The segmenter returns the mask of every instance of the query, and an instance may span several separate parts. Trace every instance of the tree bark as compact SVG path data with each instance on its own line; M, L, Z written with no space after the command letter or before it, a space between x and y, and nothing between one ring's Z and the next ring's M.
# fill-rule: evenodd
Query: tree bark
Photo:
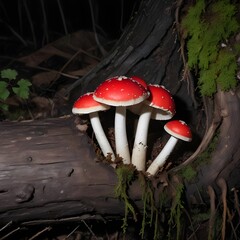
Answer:
M33 223L39 223L52 220L59 220L70 217L73 218L97 218L97 215L104 217L110 216L122 215L124 211L123 203L114 197L114 189L117 179L114 169L108 164L98 162L96 157L95 148L88 136L77 129L72 117L52 119L37 121L15 122L2 122L0 126L1 137L0 158L0 224L6 224L12 221L28 224ZM137 191L132 196L137 197Z
M197 165L198 178L192 183L187 184L187 194L189 198L195 199L195 201L200 202L199 195L199 189L202 189L201 194L201 198L207 200L209 197L206 190L209 185L213 186L217 194L222 193L217 184L218 179L225 179L228 185L228 189L234 188L238 188L239 184L239 174L240 164L239 160L240 156L240 137L238 129L238 125L240 120L240 107L239 88L234 91L224 92L219 90L214 98L212 111L208 115L211 120L211 122L207 128L205 136L204 136L197 152L197 154L192 154L187 160L172 170L176 172L185 166L193 164ZM217 137L217 142L214 150L204 164L197 162L197 156L206 150L211 141L213 136Z
M207 186L205 184L214 183L217 179L222 178L227 179L230 188L238 185L239 179L239 171L240 165L239 161L240 157L240 137L238 129L238 125L240 121L240 100L236 90L227 92L218 91L215 97L215 106L218 111L219 117L218 117L221 121L219 128L219 132L217 145L212 155L210 160L206 166L202 166L199 170L200 176L206 176L204 177L200 177L199 181L199 185Z
M182 79L182 73L183 63L180 54L180 44L177 40L178 34L175 23L175 16L179 9L174 0L164 1L153 0L149 1L143 0L140 6L137 15L130 21L123 34L111 51L96 67L83 77L74 83L69 89L73 102L79 95L88 91L92 91L103 81L112 76L121 75L128 75L126 76L137 75L142 77L149 83L155 83L164 85L174 95L175 99L181 101L181 106L178 110L180 116L182 109L186 109L183 114L190 114L195 101L191 96L191 90L193 90L193 83Z

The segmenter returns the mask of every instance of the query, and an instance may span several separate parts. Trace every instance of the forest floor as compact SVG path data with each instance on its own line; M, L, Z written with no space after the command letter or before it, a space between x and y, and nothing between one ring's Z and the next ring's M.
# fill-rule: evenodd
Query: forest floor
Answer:
M22 49L15 57L13 49L9 56L0 56L1 70L10 69L17 72L16 79L12 79L10 84L9 79L0 79L7 82L10 94L6 99L1 100L2 104L7 105L7 108L0 106L0 117L1 121L13 121L32 120L57 117L70 114L72 107L69 102L69 96L65 94L68 87L91 70L97 64L98 64L103 56L96 44L94 33L86 31L79 31L67 36L60 38L53 42L48 44L37 50ZM6 239L13 240L31 240L35 239L48 240L70 240L87 239L91 240L102 239L110 240L123 238L121 229L122 221L107 221L107 222L92 220L81 220L80 222L60 223L29 226L18 225L11 223L4 225L0 225L0 240ZM28 97L24 99L16 95L13 90L17 83L21 79L26 79L32 83L27 93ZM109 50L114 42L102 39L105 51ZM124 239L136 239L129 232ZM9 43L5 42L5 48L9 48Z

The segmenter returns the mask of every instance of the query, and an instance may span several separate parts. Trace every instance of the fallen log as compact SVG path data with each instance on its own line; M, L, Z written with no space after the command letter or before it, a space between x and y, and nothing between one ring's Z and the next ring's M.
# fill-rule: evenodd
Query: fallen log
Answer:
M114 169L110 165L99 162L96 157L95 148L87 134L79 131L76 126L72 117L67 118L49 119L39 121L9 122L2 122L0 125L1 139L0 156L0 226L11 222L29 224L57 221L69 218L90 218L119 216L124 214L124 204L114 197L114 189L117 179Z

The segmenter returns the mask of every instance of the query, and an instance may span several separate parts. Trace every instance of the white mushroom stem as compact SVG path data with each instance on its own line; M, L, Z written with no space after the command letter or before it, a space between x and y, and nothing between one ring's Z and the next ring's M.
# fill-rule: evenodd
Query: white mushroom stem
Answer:
M171 153L175 146L178 141L178 139L172 136L170 138L162 150L151 164L147 170L146 172L150 175L155 175L161 166L162 167L164 165L167 159Z
M132 163L136 168L139 171L145 171L146 160L147 144L148 130L151 117L152 110L151 108L146 106L147 107L144 107L138 121L135 137L133 148L132 157Z
M126 128L126 107L121 106L117 106L116 108L115 117L115 137L116 153L124 160L122 160L124 164L130 164L130 155L128 142Z
M92 127L95 134L96 139L101 149L104 156L107 157L111 154L111 160L113 161L115 160L115 156L111 146L109 142L103 129L102 125L100 121L98 112L92 112L94 113L90 113L89 116Z

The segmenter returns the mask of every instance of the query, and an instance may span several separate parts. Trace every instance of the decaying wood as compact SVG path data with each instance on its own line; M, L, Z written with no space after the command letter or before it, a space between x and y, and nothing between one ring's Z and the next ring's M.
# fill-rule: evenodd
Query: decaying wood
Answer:
M2 122L0 126L1 137L0 158L0 225L10 222L39 222L59 220L63 218L86 217L108 216L121 215L124 211L123 204L114 197L114 187L116 183L116 177L114 169L107 164L97 162L95 150L90 140L86 133L82 133L76 128L73 117L67 118L51 119L39 121L17 122Z

